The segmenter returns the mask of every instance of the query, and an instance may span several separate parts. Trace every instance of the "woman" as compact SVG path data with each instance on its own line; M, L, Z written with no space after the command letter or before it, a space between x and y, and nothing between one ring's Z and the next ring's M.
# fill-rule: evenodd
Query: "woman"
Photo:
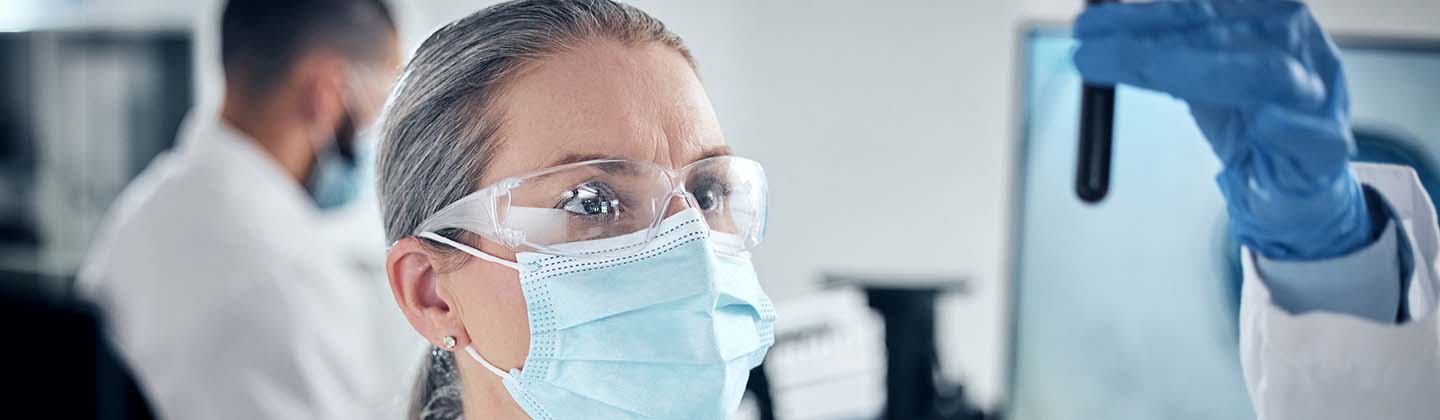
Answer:
M737 406L750 369L758 364L772 343L773 309L758 283L747 253L764 235L766 183L758 163L731 155L684 43L657 20L634 8L605 0L521 1L493 6L439 30L425 41L408 67L385 118L378 158L379 191L388 238L394 243L387 256L387 270L396 301L414 328L436 346L417 388L414 418L497 418L573 419L620 418L726 419Z

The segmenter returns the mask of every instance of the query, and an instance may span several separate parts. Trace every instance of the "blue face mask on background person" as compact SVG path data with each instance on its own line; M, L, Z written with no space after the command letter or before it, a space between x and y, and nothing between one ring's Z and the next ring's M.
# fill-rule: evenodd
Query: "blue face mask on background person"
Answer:
M761 288L748 254L726 255L715 251L714 242L739 239L711 231L698 210L688 209L662 220L659 235L639 251L614 258L586 259L527 252L517 253L515 263L503 262L518 270L529 316L530 346L523 369L506 372L493 366L468 345L464 351L501 379L509 394L528 415L538 420L599 419L727 419L737 408L751 369L760 364L772 344L775 313L768 297ZM600 253L631 238L610 238L563 245L578 251ZM499 259L454 241L439 241L491 262Z
M354 200L359 194L363 178L361 167L363 154L357 142L358 136L353 117L348 111L338 127L332 142L327 146L317 150L314 164L305 182L305 188L319 209L328 210L344 206Z

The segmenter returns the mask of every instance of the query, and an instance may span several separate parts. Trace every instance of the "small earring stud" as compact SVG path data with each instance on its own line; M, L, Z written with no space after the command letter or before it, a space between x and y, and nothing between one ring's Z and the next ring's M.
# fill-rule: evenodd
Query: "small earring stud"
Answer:
M454 349L457 343L455 336L444 336L442 339L442 343L446 349Z

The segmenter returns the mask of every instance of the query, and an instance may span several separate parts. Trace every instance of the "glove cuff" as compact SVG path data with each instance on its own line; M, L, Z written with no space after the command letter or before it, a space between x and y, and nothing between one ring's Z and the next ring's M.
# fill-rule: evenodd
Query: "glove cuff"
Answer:
M1347 166L1322 188L1307 192L1285 191L1266 187L1253 178L1234 171L1223 171L1216 179L1226 197L1232 232L1240 243L1271 259L1282 260L1318 260L1347 254L1363 247L1374 239L1373 228L1362 187Z

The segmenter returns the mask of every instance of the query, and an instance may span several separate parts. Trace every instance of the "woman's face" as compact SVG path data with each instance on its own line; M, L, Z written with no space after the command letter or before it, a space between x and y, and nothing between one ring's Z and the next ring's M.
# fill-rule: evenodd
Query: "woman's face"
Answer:
M593 41L540 61L511 80L494 106L505 115L497 154L478 188L502 179L557 165L593 159L623 159L652 162L675 170L702 158L728 152L712 106L696 74L685 57L670 47L655 43L628 46L614 41ZM437 275L437 287L443 290L475 350L502 369L522 368L529 343L528 319L517 271L475 258L454 271ZM482 241L481 250L513 261L514 252L489 241Z

